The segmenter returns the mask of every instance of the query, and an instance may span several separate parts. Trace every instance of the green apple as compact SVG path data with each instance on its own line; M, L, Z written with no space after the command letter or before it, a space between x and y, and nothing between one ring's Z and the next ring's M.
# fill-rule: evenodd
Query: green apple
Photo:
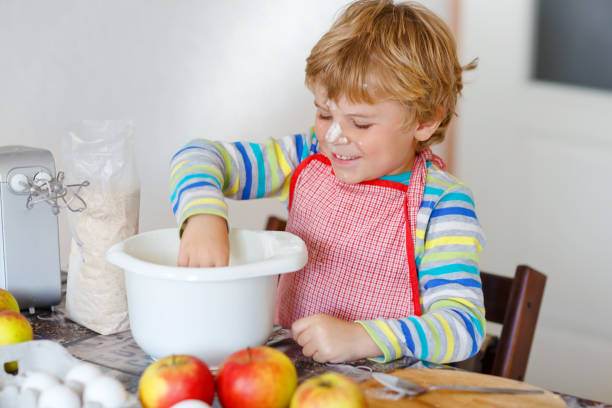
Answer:
M0 311L0 346L33 340L33 330L28 320L20 313L10 310ZM17 362L9 362L4 365L5 372L17 372L18 369Z
M19 306L17 301L9 291L0 288L0 311L6 310L10 310L16 312L20 312Z

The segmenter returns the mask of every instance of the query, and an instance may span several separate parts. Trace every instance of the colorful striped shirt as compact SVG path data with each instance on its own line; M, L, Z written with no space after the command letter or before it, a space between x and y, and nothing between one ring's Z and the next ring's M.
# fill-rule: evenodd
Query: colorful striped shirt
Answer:
M422 203L418 213L415 234L415 258L419 280L419 292L422 315L393 319L378 319L359 322L384 353L377 360L385 362L405 356L414 356L423 360L443 363L467 359L477 352L484 338L486 326L482 289L479 274L479 255L486 241L475 212L475 206L470 190L451 175L428 162L428 171ZM287 203L291 175L300 162L318 150L317 137L296 134L260 143L236 142L217 142L201 139L191 141L174 155L171 161L170 188L172 208L181 229L189 216L196 214L216 214L229 221L225 197L241 200L266 197L277 197ZM408 184L410 174L383 177Z

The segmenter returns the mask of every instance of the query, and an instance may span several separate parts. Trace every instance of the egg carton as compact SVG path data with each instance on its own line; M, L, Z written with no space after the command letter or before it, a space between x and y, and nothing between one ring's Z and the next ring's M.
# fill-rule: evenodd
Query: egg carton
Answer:
M37 408L38 392L31 389L21 390L21 385L25 378L22 374L16 375L8 374L3 369L4 363L18 361L19 373L42 371L60 378L64 378L70 369L83 362L72 356L61 344L48 340L34 340L10 345L0 346L0 408ZM135 395L128 394L128 399L124 405L117 408L139 408L140 405ZM85 403L82 408L103 408L99 403Z

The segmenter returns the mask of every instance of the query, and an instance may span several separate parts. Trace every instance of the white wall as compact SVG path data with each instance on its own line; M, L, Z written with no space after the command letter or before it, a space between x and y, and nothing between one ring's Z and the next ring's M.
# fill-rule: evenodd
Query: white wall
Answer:
M526 263L547 274L548 282L527 374L526 381L552 389L605 401L612 402L612 328L609 315L612 310L612 279L609 246L612 242L612 227L610 177L612 173L612 131L609 124L612 111L612 91L602 91L530 81L529 76L532 30L535 7L533 0L465 0L461 18L462 52L465 58L480 57L478 70L470 75L464 94L459 130L458 172L460 178L474 189L479 216L489 240L482 257L482 269L512 275L517 264Z
M170 1L119 0L99 1L58 0L51 2L10 0L0 2L0 145L21 144L51 149L61 169L60 139L82 119L133 119L136 127L136 157L142 182L141 230L176 225L169 206L168 165L171 155L191 138L202 137L217 139L260 139L308 129L314 113L311 96L303 84L304 61L315 41L331 23L335 12L344 1L260 1L208 2L196 0ZM232 205L231 212L235 226L261 227L266 212L284 210L278 203L266 203L251 203L250 212L257 208L263 218L249 217L243 206ZM62 222L61 249L64 260L68 249L68 230Z

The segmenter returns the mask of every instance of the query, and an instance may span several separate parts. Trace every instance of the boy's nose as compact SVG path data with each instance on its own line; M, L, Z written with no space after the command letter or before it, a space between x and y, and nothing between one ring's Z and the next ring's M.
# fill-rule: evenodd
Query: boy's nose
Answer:
M334 121L327 131L325 137L326 141L331 144L344 144L348 143L348 139L343 135L342 128L338 122Z

